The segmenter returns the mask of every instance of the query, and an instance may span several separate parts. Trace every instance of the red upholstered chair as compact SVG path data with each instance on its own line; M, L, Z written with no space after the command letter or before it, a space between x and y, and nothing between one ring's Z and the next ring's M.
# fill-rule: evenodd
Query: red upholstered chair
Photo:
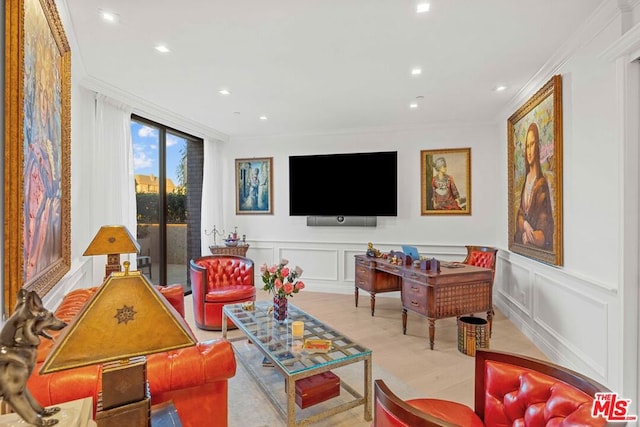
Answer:
M254 264L252 260L246 257L231 255L211 255L190 260L190 272L194 310L194 319L198 328L208 330L222 330L222 307L226 304L232 304L255 300L256 294L254 279ZM236 327L229 320L226 325L230 328Z
M480 246L467 245L467 255L463 263L467 264L491 269L493 271L493 275L495 278L495 269L497 253L497 249L492 247Z
M495 269L497 254L497 249L493 247L481 246L467 245L467 255L463 263L480 267L492 269L492 286L495 276ZM494 313L492 309L490 317L488 315L489 331L489 337L492 333L492 319Z
M403 401L390 392L382 380L375 380L375 407L373 427L406 426L483 426L494 427L515 426L519 427L546 426L607 426L607 422L602 417L592 418L591 411L595 394L610 392L607 388L579 373L545 361L513 354L483 349L477 349L475 363L475 410L456 402L428 398Z

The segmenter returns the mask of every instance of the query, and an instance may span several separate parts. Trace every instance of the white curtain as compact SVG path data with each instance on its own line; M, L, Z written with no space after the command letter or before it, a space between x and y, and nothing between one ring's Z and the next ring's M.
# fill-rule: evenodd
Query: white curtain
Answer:
M92 193L94 199L92 205L95 209L92 213L90 222L95 234L102 225L125 225L134 237L136 237L136 206L133 155L130 122L132 110L129 106L111 99L101 94L96 94L95 113L95 132L93 156L91 167L93 172ZM105 258L104 262L93 262L93 269L94 282L101 281L104 276L104 268ZM136 255L132 254L122 256L131 262L131 267L135 268Z
M221 231L223 221L220 189L222 188L221 183L223 179L223 171L221 170L220 141L213 139L205 138L204 143L203 178L201 209L201 254L206 255L211 254L208 247L214 243L214 238L212 233L214 226ZM217 236L219 244L221 237Z

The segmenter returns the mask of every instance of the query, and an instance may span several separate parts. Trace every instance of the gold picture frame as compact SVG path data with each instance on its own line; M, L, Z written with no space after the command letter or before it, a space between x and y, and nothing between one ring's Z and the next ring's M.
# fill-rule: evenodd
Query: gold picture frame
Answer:
M19 288L34 290L42 297L70 270L70 124L71 52L54 0L17 0L6 2L5 52L5 77L6 81L5 104L4 236L4 300L6 313L13 312Z
M421 172L421 215L471 215L471 148L458 148L456 149L422 150L420 154Z
M563 126L562 121L562 80L560 75L555 75L507 120L508 148L508 216L509 250L542 262L560 266L563 262L562 195L562 153Z
M235 159L236 186L235 190L236 196L236 214L273 214L273 158L255 158Z

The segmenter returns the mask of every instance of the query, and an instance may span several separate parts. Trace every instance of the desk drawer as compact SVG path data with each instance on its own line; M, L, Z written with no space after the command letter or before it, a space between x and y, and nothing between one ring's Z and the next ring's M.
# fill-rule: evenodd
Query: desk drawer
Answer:
M406 269L403 274L403 278L406 280L410 280L415 281L422 283L427 283L428 277L426 270L424 271L416 269Z
M422 315L427 316L427 287L417 282L405 279L402 284L402 301L403 307Z
M371 268L371 269L375 268L375 258L366 257L362 256L356 256L355 258L355 262L356 266L362 266L366 268Z
M357 263L356 265L355 278L355 285L359 288L367 291L371 291L372 287L373 271Z
M388 262L383 262L376 263L376 268L381 271L389 272L390 273L398 276L402 276L403 267L398 265L392 264Z

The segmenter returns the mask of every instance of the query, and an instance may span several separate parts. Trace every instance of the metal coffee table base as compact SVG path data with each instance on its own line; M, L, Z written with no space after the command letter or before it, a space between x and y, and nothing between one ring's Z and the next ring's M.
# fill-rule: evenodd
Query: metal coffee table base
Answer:
M245 310L238 304L224 306L222 314L222 336L232 342L236 356L275 407L286 420L289 427L307 425L339 413L347 411L360 405L364 405L364 420L372 421L372 352L305 312L290 304L288 310L289 320L302 320L305 325L305 338L332 339L333 346L328 354L309 354L303 351L294 351L293 341L290 324L278 324L273 322L273 317L268 310L270 303L257 302L254 310ZM310 376L329 371L363 361L363 394L341 379L341 390L347 393L340 396L300 411L311 415L296 418L295 387L296 381ZM227 319L231 320L243 335L232 338L227 337ZM261 362L264 357L274 366L265 369L274 369L270 375L266 375ZM281 388L284 384L286 391L285 400Z

